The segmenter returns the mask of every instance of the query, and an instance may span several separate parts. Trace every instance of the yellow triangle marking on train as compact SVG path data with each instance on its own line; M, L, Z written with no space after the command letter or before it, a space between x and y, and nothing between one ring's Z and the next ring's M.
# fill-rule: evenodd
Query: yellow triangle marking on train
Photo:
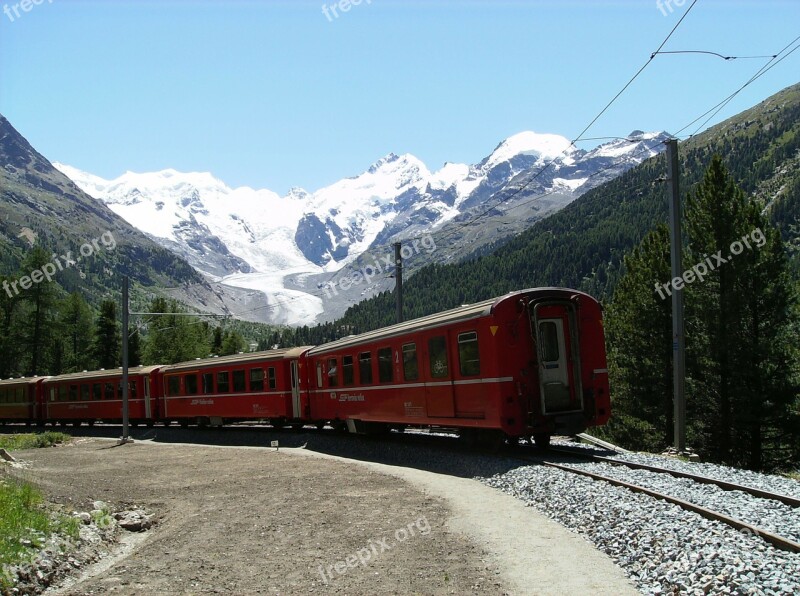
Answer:
M490 326L490 329L493 336L495 336L497 331L500 328L497 326Z

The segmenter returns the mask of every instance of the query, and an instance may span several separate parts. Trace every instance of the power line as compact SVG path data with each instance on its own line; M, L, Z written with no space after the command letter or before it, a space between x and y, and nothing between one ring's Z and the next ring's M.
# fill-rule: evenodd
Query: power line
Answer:
M800 44L778 59L786 50L800 40L800 36L798 36L777 53L766 63L749 79L735 91L720 102L682 128L675 132L675 137L687 129L706 116L710 114L706 120L688 137L693 137L702 129L744 89L800 48Z

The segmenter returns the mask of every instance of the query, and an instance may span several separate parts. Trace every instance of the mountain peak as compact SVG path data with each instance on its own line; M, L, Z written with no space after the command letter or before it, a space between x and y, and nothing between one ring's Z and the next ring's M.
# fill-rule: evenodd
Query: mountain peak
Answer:
M565 137L554 134L543 134L530 131L524 131L509 137L500 143L487 159L485 165L490 167L509 160L519 155L537 156L541 161L551 161L564 153L570 148L570 141Z

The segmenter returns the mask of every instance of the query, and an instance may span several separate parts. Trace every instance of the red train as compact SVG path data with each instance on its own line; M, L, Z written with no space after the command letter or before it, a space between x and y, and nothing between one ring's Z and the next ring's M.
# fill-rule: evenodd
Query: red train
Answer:
M611 414L600 304L586 293L562 288L540 288L521 291L321 345L204 359L174 365L131 368L129 375L129 416L132 424L176 423L218 426L236 421L265 420L276 426L311 424L345 426L352 432L373 432L395 427L447 427L478 435L533 436L538 444L547 444L551 434L574 434L605 423ZM121 370L0 381L0 423L19 422L42 424L112 422L121 420Z

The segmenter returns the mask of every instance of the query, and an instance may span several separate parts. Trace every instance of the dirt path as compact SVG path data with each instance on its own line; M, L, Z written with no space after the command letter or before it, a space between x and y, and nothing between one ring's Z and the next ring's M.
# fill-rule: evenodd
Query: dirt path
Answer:
M127 557L57 594L276 594L299 593L348 594L414 593L427 594L492 594L635 593L618 568L579 537L509 497L471 480L415 469L342 459L305 450L158 444L145 441L114 448L109 440L85 439L59 449L19 452L30 464L23 476L38 483L53 499L77 507L97 499L122 507L139 504L156 514L157 524Z
M23 476L36 482L58 502L82 504L98 499L117 505L139 504L157 514L158 523L148 538L129 556L110 569L67 590L67 594L193 594L210 593L241 594L320 593L345 594L388 593L431 593L435 594L504 593L498 574L483 563L486 553L467 538L445 527L450 512L442 499L429 497L409 484L358 465L290 455L270 449L162 445L138 443L112 448L110 441L88 440L63 448L22 452L18 455L32 464Z

